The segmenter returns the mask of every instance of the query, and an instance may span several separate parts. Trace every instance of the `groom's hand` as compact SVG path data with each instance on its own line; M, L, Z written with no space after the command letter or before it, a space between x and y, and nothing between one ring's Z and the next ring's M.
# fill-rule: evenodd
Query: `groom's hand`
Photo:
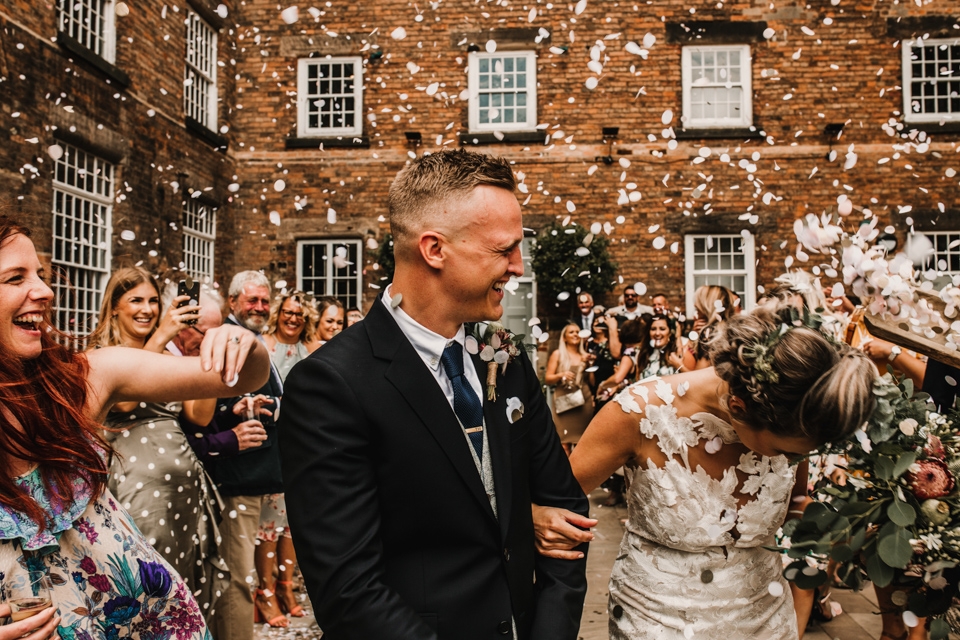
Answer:
M584 557L583 553L573 549L583 543L593 541L594 535L589 529L599 522L595 519L587 518L568 510L554 507L546 507L533 504L532 506L536 545L537 550L542 556L559 559L576 560Z

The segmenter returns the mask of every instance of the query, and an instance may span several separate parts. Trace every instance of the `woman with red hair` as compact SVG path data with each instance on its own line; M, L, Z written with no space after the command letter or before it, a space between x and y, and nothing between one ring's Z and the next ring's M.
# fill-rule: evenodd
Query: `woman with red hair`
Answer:
M55 629L62 638L103 637L158 637L175 629L176 638L199 640L210 638L198 605L180 577L148 543L106 487L108 445L100 436L102 419L113 404L130 400L159 402L200 397L219 397L256 390L270 372L266 350L248 330L226 326L206 332L199 358L171 358L145 351L110 347L86 353L73 352L58 343L49 319L52 294L27 229L0 215L0 347L5 358L0 377L0 591L21 587L45 576L52 587L53 608L31 618L0 628L0 640L49 638ZM0 616L10 615L9 606L0 604Z

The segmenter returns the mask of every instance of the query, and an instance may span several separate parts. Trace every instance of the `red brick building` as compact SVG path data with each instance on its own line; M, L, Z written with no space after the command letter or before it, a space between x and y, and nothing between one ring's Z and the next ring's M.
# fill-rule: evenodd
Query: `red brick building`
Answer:
M836 0L803 3L580 0L572 3L483 1L279 4L265 0L147 0L125 3L112 0L0 1L0 185L6 198L20 198L29 206L39 248L90 292L64 299L80 320L98 303L96 288L113 265L141 261L157 271L180 266L224 283L236 269L261 268L273 279L369 306L380 283L375 247L388 230L386 196L390 181L411 155L461 145L506 157L517 165L526 226L534 231L555 220L603 227L621 271L609 280L644 283L649 291L663 291L680 307L697 283L717 281L733 285L750 305L758 286L771 283L789 258L811 270L819 261L794 255L793 224L807 214L853 210L851 222L870 210L902 245L911 229L931 234L941 266L960 273L960 177L960 1L866 3ZM533 277L512 298L518 321L532 314ZM539 313L550 314L557 301L540 296ZM99 173L98 181L74 170L81 165Z

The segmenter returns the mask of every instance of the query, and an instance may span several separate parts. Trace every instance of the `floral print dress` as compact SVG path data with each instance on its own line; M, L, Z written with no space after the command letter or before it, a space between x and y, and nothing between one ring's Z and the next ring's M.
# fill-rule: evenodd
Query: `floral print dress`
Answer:
M0 506L0 600L6 599L6 590L41 574L48 575L53 586L53 601L62 619L57 631L63 640L112 640L122 638L138 638L142 640L212 640L197 603L176 571L148 544L127 512L120 507L107 489L98 500L93 500L88 484L81 478L74 479L74 501L66 506L52 499L42 482L38 469L14 480L48 513L44 531L22 513Z

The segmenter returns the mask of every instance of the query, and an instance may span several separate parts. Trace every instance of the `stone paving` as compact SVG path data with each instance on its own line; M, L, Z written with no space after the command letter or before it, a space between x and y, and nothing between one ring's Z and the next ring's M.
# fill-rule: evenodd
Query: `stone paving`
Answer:
M606 497L605 491L599 490L590 495L591 516L598 519L599 523L595 530L595 540L591 545L587 568L589 585L583 612L579 640L607 640L607 585L612 566L616 558L624 529L623 522L626 517L626 508L620 507L611 508L600 505ZM873 590L869 588L859 593L846 590L834 590L834 599L842 605L844 613L828 623L812 623L804 636L804 640L879 640L881 625ZM256 640L318 640L322 635L309 610L309 604L305 595L301 595L308 610L308 616L303 618L291 618L291 626L285 629L271 629L265 625L257 625Z

